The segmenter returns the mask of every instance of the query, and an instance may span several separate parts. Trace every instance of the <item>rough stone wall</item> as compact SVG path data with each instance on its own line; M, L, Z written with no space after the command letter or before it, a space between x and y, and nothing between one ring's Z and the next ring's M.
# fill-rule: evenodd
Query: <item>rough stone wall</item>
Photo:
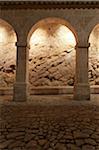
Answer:
M14 32L10 26L9 26L4 22L0 22L0 87L12 87L15 79L15 74L16 66L15 68L16 58L16 49L15 45L16 37Z
M89 41L91 44L89 50L89 80L91 85L99 85L99 23L94 29L91 34L90 37Z
M29 76L29 80L32 86L59 86L70 85L70 86L74 85L75 64L75 52L74 47L75 43L75 39L73 35L69 29L64 26L62 26L55 24L50 24L48 25L42 26L34 32L30 42L31 48L30 52L29 67L30 65L29 71L30 75Z
M54 32L57 30L58 26L56 25L46 25L40 28L44 29L42 30L38 30L34 33L33 34L32 38L33 42L31 46L29 62L29 71L30 77L29 75L29 80L32 86L40 86L44 85L51 86L73 85L74 84L74 80L75 60L75 51L73 47L73 45L69 45L69 43L67 43L67 37L64 38L64 32L62 32L63 29L58 32ZM4 37L0 37L5 39L0 42L0 87L12 87L15 80L15 76L16 66L15 67L16 61L16 50L15 43L16 39L15 38L15 34L11 28L7 25L5 24L1 24L0 28L4 28L6 36ZM66 32L70 31L66 27L65 31Z
M69 22L73 27L79 36L79 37L77 38L82 37L83 30L85 33L85 37L88 37L90 30L92 30L93 26L97 24L99 21L99 9L74 9L70 8L72 9L47 9L37 9L39 10L31 9L7 9L1 10L0 17L1 18L9 22L14 28L20 37L21 34L23 37L23 41L21 42L24 42L24 38L25 40L32 26L33 25L34 25L39 21L45 18L52 17L61 18ZM1 73L3 73L8 76L8 73L2 71L0 71L0 83L0 87L2 87L2 85L7 87L9 86L7 85L12 86L12 84L9 84L11 82L8 82L8 84L2 84L1 83L2 82L6 83L3 78L4 75L3 74L1 78ZM2 57L0 55L0 64L1 68L4 66L3 63L3 61L1 63L1 59ZM16 73L12 74L9 73L10 76L11 74L11 80L13 83L12 79L12 75L16 76L15 75L15 74ZM11 48L10 44L9 46L9 52L10 50L15 48ZM30 82L33 77L30 77ZM1 49L3 48L0 48L0 52L1 54ZM10 53L9 57L10 56L13 55ZM7 64L8 62L9 58L8 56ZM4 54L3 56L3 60L4 60ZM13 60L15 58L12 56ZM15 52L14 55L16 55ZM31 63L30 60L29 63ZM3 70L4 69L0 69L1 70ZM6 80L8 80L7 77ZM1 21L0 24L1 26ZM6 47L5 49L7 50ZM31 56L30 59L31 61ZM31 70L31 67L30 68ZM63 72L63 69L62 70ZM15 80L15 77L14 78Z
M31 86L55 86L74 85L75 67L75 52L73 43L71 44L67 43L68 39L64 39L65 31L56 32L58 27L57 25L49 25L49 27L47 23L47 26L43 26L40 30L36 30L31 38L31 42L30 40L31 45L29 61L29 79ZM12 87L15 80L15 75L16 65L15 67L16 59L16 50L15 43L16 39L15 34L11 27L4 23L0 22L0 35L1 39L0 44L0 87ZM91 44L91 46L89 50L89 80L91 85L99 85L99 25L97 25L94 29L90 36L89 40ZM6 38L3 39L2 35L1 34L1 30L2 28L5 34L6 34ZM43 33L42 31L41 29L43 29ZM67 33L67 28L66 31Z

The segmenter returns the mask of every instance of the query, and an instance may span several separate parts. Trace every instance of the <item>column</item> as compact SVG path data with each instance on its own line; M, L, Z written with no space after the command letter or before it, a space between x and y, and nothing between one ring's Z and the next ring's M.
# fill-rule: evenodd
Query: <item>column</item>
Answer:
M74 99L77 100L90 100L90 87L88 77L88 52L89 44L85 44L81 45L81 43L79 46L79 43L76 47L76 69L75 78L74 93Z
M17 51L16 66L16 81L14 85L14 91L13 100L16 101L20 101L18 102L22 101L26 101L27 100L28 92L28 51L29 51L26 43L18 43L17 41L16 45L17 47Z

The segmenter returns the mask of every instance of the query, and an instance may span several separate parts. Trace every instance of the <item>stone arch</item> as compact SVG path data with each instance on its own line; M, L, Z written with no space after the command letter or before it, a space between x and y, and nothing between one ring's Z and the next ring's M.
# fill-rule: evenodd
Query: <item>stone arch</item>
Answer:
M97 13L95 17L93 17L93 20L92 18L88 24L85 29L87 42L89 43L89 41L90 35L92 31L97 24L99 24L99 15Z
M28 35L27 41L29 44L30 39L32 35L32 33L36 33L34 32L41 26L45 26L43 27L47 26L48 28L49 24L60 25L61 25L67 28L73 36L75 40L75 44L73 48L73 50L75 49L74 48L77 42L78 41L76 32L75 31L71 25L69 23L62 19L56 18L48 18L44 19L38 22L33 26ZM56 72L57 76L56 74L55 79L52 78L54 78L53 76L55 75L50 76L48 72L50 72L52 68L50 69L46 69L46 66L43 68L40 69L41 72L44 71L43 69L45 68L45 71L43 75L45 76L43 77L48 79L47 81L44 80L43 82L43 79L40 80L41 79L36 79L39 80L41 81L42 80L43 84L42 82L41 85L44 84L45 81L45 85L49 85L54 86L52 85L56 86L56 85L58 86L62 85L63 86L68 84L66 82L67 79L64 80L66 81L63 81L64 79L58 79L61 78L61 74L60 73ZM62 65L61 67L60 65L61 69L59 69L59 72L60 72L65 76L67 74L69 75L69 72L70 74L70 76L66 77L68 78L68 83L70 85L74 85L74 74L71 75L71 73L70 73L67 68L67 71L66 69L64 70L63 68L63 74L62 71L60 71L62 69ZM70 69L73 67L74 70L70 72L74 72L75 70L75 53L74 51L71 54L72 57L71 62L73 59L73 63L72 63L73 65ZM57 57L56 61L59 61L59 63L61 63L59 59L58 56L60 54L54 54L53 52L53 55L57 55ZM48 61L51 62L49 61L50 57L52 58L50 59L54 59L52 57L54 57L50 54L48 55L50 55L48 59L48 60L46 60L46 62ZM35 79L33 79L33 83L35 83L35 81L34 81L39 73L37 71L37 76L36 74ZM52 83L52 80L55 80L55 84L53 82L53 84L48 81L50 80ZM35 74L36 71L33 70L35 69L30 68L32 69L30 70L35 71L32 73ZM40 60L45 58L42 57L42 54L39 56L43 58L40 58ZM62 54L64 55L64 60L61 61L64 61L65 59L66 54ZM32 60L32 59L33 58L28 59L30 60L30 64ZM52 66L54 69L55 64L51 64L54 66ZM70 52L70 51L67 52L67 50L65 50L67 53L71 53ZM32 62L36 64L37 61L38 60L35 60L36 62ZM69 64L70 62L70 61L68 58L69 63L67 62L65 62ZM37 87L38 85L41 86L39 84L35 84ZM64 64L64 68L66 68L65 63ZM53 49L53 45L52 47L49 48ZM68 54L69 58L70 58L70 55ZM60 59L63 59L63 55L62 57ZM39 63L37 67L39 68ZM31 77L32 79L33 75L31 75ZM57 64L57 68L59 67ZM40 62L41 64L43 63L41 62ZM38 57L37 55L36 57ZM53 60L51 60L52 62ZM52 74L54 74L53 72ZM46 77L45 75L46 73ZM69 79L70 77L70 81ZM57 83L56 81L57 79ZM64 84L62 83L64 82ZM30 80L32 81L31 79Z
M63 19L56 17L50 17L42 19L35 23L33 24L35 25L31 25L33 26L29 29L27 37L27 42L29 43L30 38L33 32L37 29L39 25L43 23L45 21L47 23L51 23L51 22L55 23L53 22L62 23L60 24L64 25L71 30L75 37L77 43L78 41L78 36L76 31L72 25L67 21L64 19Z
M13 87L13 84L15 80L16 64L16 47L15 45L17 41L17 34L13 27L6 21L0 18L0 86L3 87Z
M89 39L90 46L89 51L89 77L90 85L95 85L99 86L99 23L96 25L95 25L90 34Z

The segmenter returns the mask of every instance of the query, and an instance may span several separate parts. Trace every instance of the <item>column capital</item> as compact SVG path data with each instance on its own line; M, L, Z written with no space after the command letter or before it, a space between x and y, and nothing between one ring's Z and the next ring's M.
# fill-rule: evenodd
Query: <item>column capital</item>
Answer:
M16 42L16 46L19 47L26 47L30 49L30 45L29 45L25 42Z
M79 43L81 42L77 43L75 47L78 48L89 48L90 47L90 43Z

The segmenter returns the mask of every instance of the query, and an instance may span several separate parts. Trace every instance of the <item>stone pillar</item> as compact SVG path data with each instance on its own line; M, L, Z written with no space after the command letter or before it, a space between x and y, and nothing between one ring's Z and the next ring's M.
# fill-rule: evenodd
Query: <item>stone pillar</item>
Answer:
M17 47L17 51L16 66L16 81L14 85L14 93L13 100L16 101L20 101L18 102L22 101L26 101L27 100L28 90L28 51L29 51L27 47L27 44L23 43L18 43L17 41L16 45Z
M77 100L90 100L90 88L88 76L88 52L89 44L85 44L81 45L78 44L76 47L76 69L75 78L74 93L74 99Z

